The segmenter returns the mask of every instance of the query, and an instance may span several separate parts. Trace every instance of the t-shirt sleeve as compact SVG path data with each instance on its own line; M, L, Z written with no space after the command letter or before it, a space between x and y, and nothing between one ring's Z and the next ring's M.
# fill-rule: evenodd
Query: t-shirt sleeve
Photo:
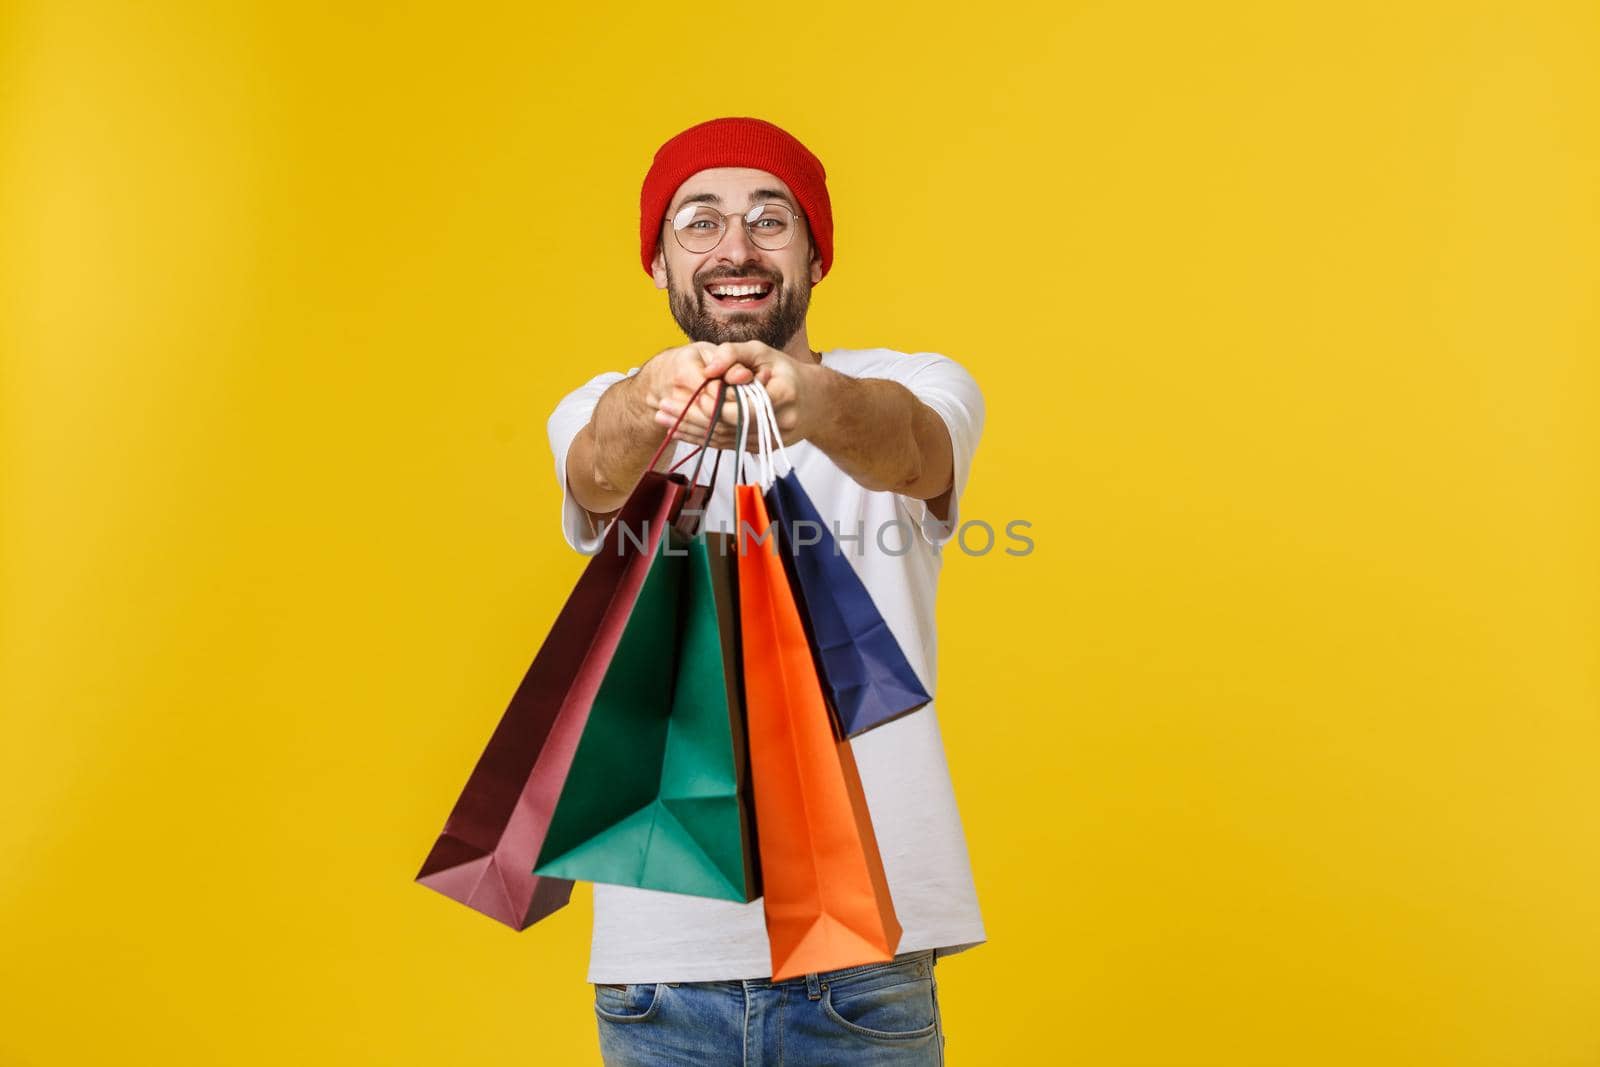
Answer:
M985 413L984 399L976 381L969 372L953 359L933 353L917 353L905 357L904 371L895 377L920 400L938 414L949 432L953 456L953 485L946 519L940 520L929 509L926 501L902 494L895 494L902 510L930 544L940 547L952 538L960 524L959 501L967 482L973 457L983 428Z
M574 438L589 422L601 396L611 385L637 372L638 368L634 368L626 374L615 372L602 373L568 394L559 402L547 421L547 432L555 461L556 475L562 491L561 525L564 538L571 547L587 556L599 552L608 523L595 521L591 515L573 496L567 480L567 457Z

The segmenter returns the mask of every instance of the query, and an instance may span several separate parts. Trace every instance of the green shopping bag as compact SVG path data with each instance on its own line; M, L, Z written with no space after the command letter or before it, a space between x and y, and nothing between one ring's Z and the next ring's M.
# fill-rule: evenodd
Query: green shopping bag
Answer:
M687 538L673 531L651 568L595 700L533 871L536 875L630 886L747 902L759 895L743 706L739 682L733 548L724 534Z

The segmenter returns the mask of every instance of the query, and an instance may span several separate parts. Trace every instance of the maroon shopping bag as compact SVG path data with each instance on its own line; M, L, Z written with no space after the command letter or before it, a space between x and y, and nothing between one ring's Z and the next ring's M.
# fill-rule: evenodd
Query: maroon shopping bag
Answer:
M689 484L683 476L647 471L607 532L599 553L591 559L511 700L415 880L513 928L522 930L568 903L573 882L532 874L592 705L665 531L675 518Z

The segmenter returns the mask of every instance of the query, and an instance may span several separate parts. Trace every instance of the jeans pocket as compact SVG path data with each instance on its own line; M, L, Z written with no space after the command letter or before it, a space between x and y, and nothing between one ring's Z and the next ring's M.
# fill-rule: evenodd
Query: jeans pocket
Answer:
M887 1040L912 1040L932 1035L937 1030L938 1012L931 976L919 976L912 974L899 981L877 981L856 986L830 987L824 990L821 1002L824 1013L845 1029L862 1036Z
M646 1021L655 1016L660 1007L662 988L660 983L628 984L621 988L611 985L595 985L595 1011L603 1020L619 1023L633 1023Z

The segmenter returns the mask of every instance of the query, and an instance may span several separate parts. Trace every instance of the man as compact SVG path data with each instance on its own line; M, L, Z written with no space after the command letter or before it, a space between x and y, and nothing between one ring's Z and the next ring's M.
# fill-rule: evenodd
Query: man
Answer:
M735 403L717 411L711 385L691 408L690 397L707 378L764 384L800 480L930 693L935 692L935 592L942 546L956 534L958 503L983 423L983 399L971 375L945 356L880 349L813 351L805 326L811 291L832 267L833 223L823 164L798 141L770 122L727 117L691 127L659 148L641 191L641 259L691 343L662 351L628 373L604 372L561 400L547 426L564 495L563 526L569 544L591 554L671 425L683 418L658 467L669 466L712 431L714 448L734 449ZM896 914L904 930L896 960L773 983L761 900L745 904L603 884L594 885L594 925L589 980L595 984L601 1050L607 1065L941 1064L944 1041L933 974L935 960L986 939L933 703L856 737L852 744ZM733 530L731 476L722 476L706 509L705 528Z

